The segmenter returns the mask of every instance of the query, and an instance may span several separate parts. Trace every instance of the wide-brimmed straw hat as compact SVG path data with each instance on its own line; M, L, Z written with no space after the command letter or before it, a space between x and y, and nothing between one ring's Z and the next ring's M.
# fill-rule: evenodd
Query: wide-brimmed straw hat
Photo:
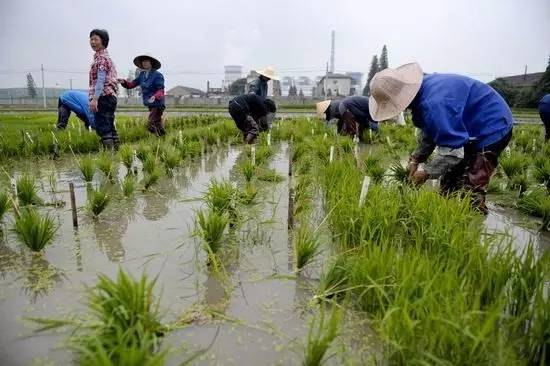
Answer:
M423 78L423 73L421 68L418 63L410 63L401 66L395 69L388 68L376 73L371 81L370 86L369 111L372 118L376 121L386 120L394 117L407 108L419 91Z
M327 110L331 102L331 100L326 100L316 103L316 113L318 118L323 119L325 118L325 113Z
M133 63L139 68L143 68L142 65L142 61L148 58L151 62L152 66L152 68L156 70L161 68L161 62L152 56L148 54L144 54L136 57L134 59Z
M270 66L267 67L263 69L256 70L257 73L266 77L273 80L279 80L279 79L275 74L274 68Z

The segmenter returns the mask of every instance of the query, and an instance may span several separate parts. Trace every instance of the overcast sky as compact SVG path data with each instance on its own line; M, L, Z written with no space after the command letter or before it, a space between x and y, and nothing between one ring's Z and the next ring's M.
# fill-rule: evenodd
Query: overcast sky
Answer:
M323 73L330 54L330 31L336 30L336 71L361 71L367 73L372 56L379 53L384 43L388 46L390 67L417 60L426 72L449 72L465 74L488 82L496 76L522 74L526 64L529 72L544 71L550 52L550 0L380 0L374 1L278 0L270 1L174 0L152 1L121 0L77 1L0 0L0 87L25 86L25 72L31 71L40 87L40 64L44 64L46 86L68 87L71 77L75 88L87 88L87 73L93 53L88 44L89 31L96 27L108 29L110 36L109 50L120 76L127 76L135 56L143 52L151 53L160 59L167 86L184 85L205 89L207 79L214 86L221 86L224 64L242 64L246 73L249 69L273 65L281 76L315 76Z

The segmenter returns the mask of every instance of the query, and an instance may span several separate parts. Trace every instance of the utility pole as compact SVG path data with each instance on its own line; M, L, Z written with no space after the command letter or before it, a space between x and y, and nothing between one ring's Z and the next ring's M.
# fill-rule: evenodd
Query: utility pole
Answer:
M526 80L527 70L527 66L529 65L525 65L524 71L524 75L523 80Z
M330 72L333 73L334 73L335 69L335 32L336 31L332 30L331 35L331 46L330 65Z
M69 79L70 89L72 90L73 89L72 86L72 78Z
M44 68L42 63L41 65L41 69L42 87L43 105L44 109L46 109L47 108L46 101L45 85L44 82Z

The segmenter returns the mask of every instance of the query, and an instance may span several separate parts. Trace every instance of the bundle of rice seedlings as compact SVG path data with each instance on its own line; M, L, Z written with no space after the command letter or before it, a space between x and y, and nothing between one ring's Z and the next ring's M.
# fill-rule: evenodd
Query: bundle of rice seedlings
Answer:
M321 366L328 350L331 344L338 335L342 319L342 312L337 306L333 306L332 310L330 314L330 318L326 319L325 309L322 305L318 317L313 318L310 324L305 351L304 358L302 365L307 366Z
M136 181L134 177L131 175L126 175L126 176L121 183L122 192L125 197L131 197L133 194L135 190Z
M38 195L37 190L38 188L34 178L26 173L17 178L16 182L17 194L19 200L19 204L23 206L30 205L42 205L43 201Z
M80 171L85 182L92 182L95 171L95 163L93 159L89 156L85 156L78 160L78 167Z
M97 159L96 164L98 168L104 175L108 180L113 181L117 178L118 174L118 163L115 159L115 155L110 154L112 153L104 152L106 153L99 154Z
M0 192L0 221L1 221L6 212L10 209L11 205L11 201L9 196L7 192L3 191L5 192Z
M217 211L209 211L206 215L203 211L199 211L197 215L197 221L199 228L199 234L202 238L206 246L206 249L209 254L216 254L222 246L223 235L229 221L226 214L215 212Z
M121 161L127 169L129 172L131 169L133 164L134 156L133 148L129 145L127 144L123 144L119 149L118 153Z
M246 160L240 164L240 170L243 175L243 176L247 182L250 182L253 178L256 172L256 166L252 164L251 160Z
M96 219L104 210L110 201L110 196L103 187L98 188L97 190L92 188L87 191L88 208Z
M47 214L42 216L34 209L23 209L15 220L14 230L20 240L33 251L38 252L42 250L47 245L52 241L57 230L55 223L54 218Z

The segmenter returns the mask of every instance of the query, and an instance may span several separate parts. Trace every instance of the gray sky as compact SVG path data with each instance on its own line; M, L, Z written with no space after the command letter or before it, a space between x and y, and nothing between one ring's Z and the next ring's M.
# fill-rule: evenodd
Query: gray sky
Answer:
M40 63L45 65L45 85L68 87L70 77L74 88L87 88L87 72L93 53L88 44L88 32L95 27L106 28L110 35L109 51L121 76L126 77L132 66L133 57L143 52L151 53L161 59L168 89L179 84L205 89L207 79L214 86L221 86L224 64L243 64L244 70L273 65L280 75L300 75L315 76L323 73L330 54L330 31L336 30L336 71L368 71L372 56L379 53L384 43L388 45L390 67L417 60L426 72L451 72L464 74L485 81L492 80L495 76L518 74L528 65L528 72L544 71L550 52L550 0L390 0L372 1L280 0L270 1L174 0L152 1L120 0L77 1L0 0L0 87L25 86L25 72L30 71L40 86Z

